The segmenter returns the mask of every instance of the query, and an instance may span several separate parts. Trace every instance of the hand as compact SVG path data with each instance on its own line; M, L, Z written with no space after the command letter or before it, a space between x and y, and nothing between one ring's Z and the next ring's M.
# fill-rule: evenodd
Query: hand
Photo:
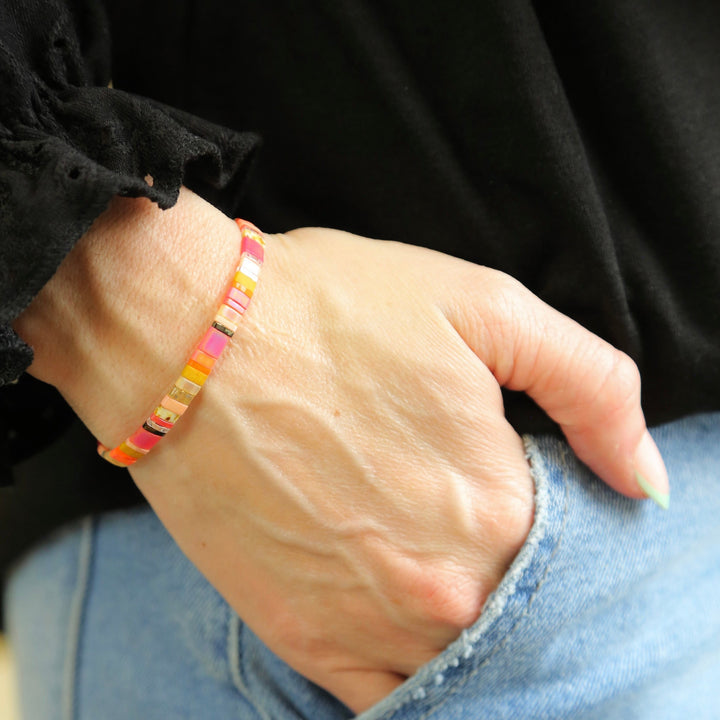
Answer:
M474 621L524 541L532 520L532 484L519 437L504 419L499 384L528 391L561 424L581 456L617 488L636 497L643 496L632 475L637 464L659 485L667 481L657 451L645 439L636 369L626 357L547 306L505 275L417 247L371 241L335 231L307 229L268 239L267 261L250 311L198 399L168 438L130 471L182 549L273 651L358 712L382 698ZM87 362L62 362L59 386L94 433L109 446L125 438L144 416L136 407L147 394L150 411L159 398L157 380L167 369L167 358L184 359L193 340L167 338L166 314L152 333L146 330L153 306L141 293L161 277L150 252L128 272L97 250L119 226L127 234L127 216L121 214L91 237L63 267L21 329L41 342L42 317L70 297L75 327L66 340ZM203 227L213 227L215 211L186 194L175 215L188 211L195 220L147 217L140 234L145 243L179 237L183 248L172 278L213 313L208 287L221 284L198 273L188 256ZM89 301L89 276L136 284L140 297L122 314L111 302ZM107 327L100 353L80 327ZM119 403L118 416L108 415L98 379ZM176 222L172 232L154 229L156 223ZM651 459L634 457L640 445ZM135 378L139 392L122 385ZM208 322L203 318L194 334L198 337ZM157 350L155 336L169 344ZM186 316L196 304L185 300ZM236 231L218 220L229 236Z

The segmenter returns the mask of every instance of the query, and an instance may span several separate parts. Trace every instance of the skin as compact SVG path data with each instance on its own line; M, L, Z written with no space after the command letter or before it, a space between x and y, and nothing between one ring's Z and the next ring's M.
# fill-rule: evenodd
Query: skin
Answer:
M252 305L200 395L172 432L129 472L181 548L260 637L283 659L359 713L385 696L475 621L525 540L533 520L533 485L520 438L504 417L500 385L528 392L561 426L576 453L610 485L633 498L645 497L633 475L637 469L664 493L668 488L667 473L642 419L638 370L627 357L552 309L504 274L414 246L369 240L333 230L307 228L267 238L266 261ZM154 408L210 322L238 261L236 224L185 189L176 207L163 213L145 200L116 199L75 247L50 282L15 323L15 330L36 349L31 374L56 386L99 440L112 447L132 433Z

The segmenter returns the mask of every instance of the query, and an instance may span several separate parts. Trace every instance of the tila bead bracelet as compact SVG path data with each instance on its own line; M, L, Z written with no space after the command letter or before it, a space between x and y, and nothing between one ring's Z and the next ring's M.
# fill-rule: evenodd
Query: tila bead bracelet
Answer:
M264 260L264 241L259 229L247 222L236 218L241 233L240 259L232 283L209 328L195 348L180 376L143 425L113 450L98 442L98 452L104 459L117 466L128 467L144 456L168 433L198 394L227 343L237 329L242 316L247 308L255 290L260 270Z

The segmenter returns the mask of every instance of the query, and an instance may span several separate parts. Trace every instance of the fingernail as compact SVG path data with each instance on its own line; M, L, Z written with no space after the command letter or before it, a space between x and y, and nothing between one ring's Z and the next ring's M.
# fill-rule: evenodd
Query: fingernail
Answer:
M634 468L636 481L644 494L655 502L661 508L667 510L669 506L670 495L669 490L669 482L663 460L647 429L636 450L634 457Z

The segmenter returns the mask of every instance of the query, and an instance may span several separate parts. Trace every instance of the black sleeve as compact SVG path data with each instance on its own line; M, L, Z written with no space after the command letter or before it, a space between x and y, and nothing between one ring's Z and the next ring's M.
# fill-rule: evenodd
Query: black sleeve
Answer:
M14 333L11 324L49 280L72 247L115 195L149 198L165 210L175 203L182 183L228 214L232 214L259 140L256 136L223 128L158 102L111 88L110 38L105 12L99 0L5 0L0 5L0 486L12 482L12 466L50 443L71 423L73 415L56 390L25 375L18 387L1 387L15 384L32 361L34 351ZM152 187L144 178L152 176Z
M162 104L107 87L111 80L109 30L101 4L92 0L4 0L0 10L0 386L13 382L32 362L32 349L15 334L10 325L52 276L68 252L115 195L147 197L164 209L174 204L183 183L221 209L231 213L258 141L252 134L231 131ZM152 187L144 180L149 174L153 179Z

